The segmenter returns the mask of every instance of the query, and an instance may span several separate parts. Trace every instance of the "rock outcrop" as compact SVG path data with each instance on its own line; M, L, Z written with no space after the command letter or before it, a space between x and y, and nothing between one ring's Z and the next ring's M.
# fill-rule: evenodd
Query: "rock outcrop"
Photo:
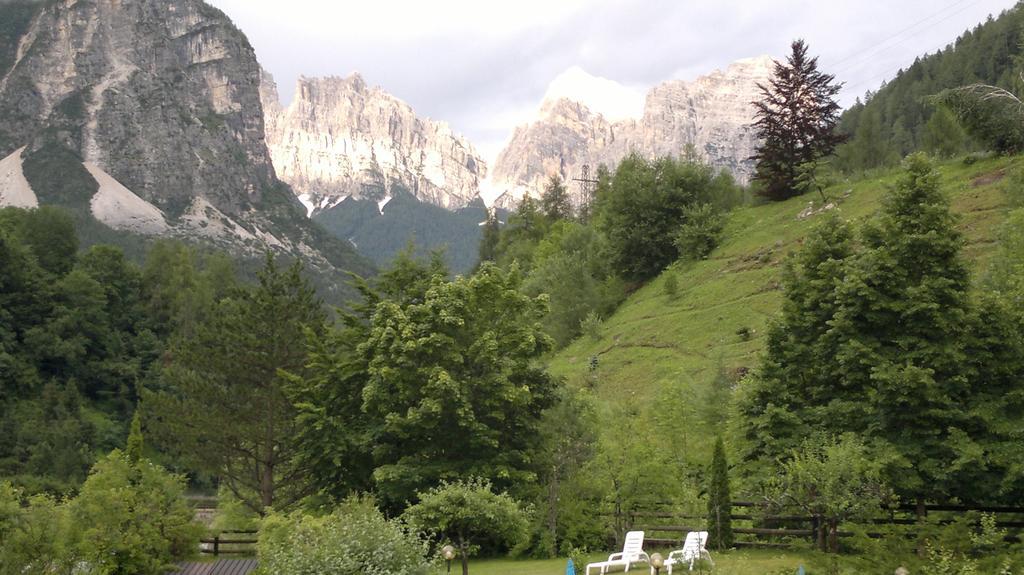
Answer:
M264 71L261 90L266 119L266 138L277 174L291 186L310 214L333 207L348 197L384 201L397 187L408 192L421 201L452 210L467 206L478 194L481 180L486 177L487 166L466 139L454 133L447 124L417 117L409 105L377 87L368 87L361 76L354 74L346 78L299 78L292 103L282 108L273 78Z
M697 155L711 164L731 171L740 182L747 182L754 171L750 159L758 142L751 125L755 114L751 102L759 97L757 84L767 82L772 72L773 61L769 56L737 61L723 71L717 71L690 82L678 80L663 83L648 91L642 117L611 122L603 116L588 109L584 103L562 99L544 101L537 121L518 127L508 145L499 155L493 169L491 188L498 194L497 204L512 208L524 194L538 195L550 175L558 175L565 180L580 176L583 164L613 166L629 153L635 152L647 157L684 154L691 147Z
M0 4L0 18L9 19L0 46L0 158L5 158L10 189L23 188L14 163L51 162L56 168L36 179L61 181L60 167L83 173L77 199L48 196L45 200L80 208L111 227L144 235L171 235L253 254L272 248L301 257L325 269L352 264L363 273L370 268L350 248L328 238L306 222L298 202L276 176L265 141L264 119L259 90L260 68L249 41L222 12L199 0L10 0ZM62 187L29 178L35 191Z

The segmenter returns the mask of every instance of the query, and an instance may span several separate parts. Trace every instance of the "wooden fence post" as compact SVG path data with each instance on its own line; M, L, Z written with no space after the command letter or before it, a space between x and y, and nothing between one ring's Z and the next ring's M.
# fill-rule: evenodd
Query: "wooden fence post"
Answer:
M219 554L219 534L217 534L216 536L215 534L213 545L214 543L213 549L213 553L216 558Z

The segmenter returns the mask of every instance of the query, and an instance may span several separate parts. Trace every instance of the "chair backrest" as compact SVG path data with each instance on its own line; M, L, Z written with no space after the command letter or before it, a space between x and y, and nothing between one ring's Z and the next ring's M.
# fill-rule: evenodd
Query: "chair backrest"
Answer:
M701 551L705 548L708 538L708 531L692 531L687 534L682 550L683 557L688 560L692 557L700 557Z
M643 551L644 531L631 531L626 534L622 553L625 559L637 557Z

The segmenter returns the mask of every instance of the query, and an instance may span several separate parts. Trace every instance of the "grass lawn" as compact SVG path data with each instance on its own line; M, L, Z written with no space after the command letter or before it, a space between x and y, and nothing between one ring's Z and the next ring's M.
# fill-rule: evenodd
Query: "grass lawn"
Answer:
M802 563L808 570L809 575L814 564L814 554L807 552L764 550L739 550L726 553L713 553L715 569L704 572L719 575L770 575L785 573L793 574ZM471 560L469 570L471 575L564 575L566 567L567 559L561 558L550 560L523 560L503 559ZM641 575L649 574L649 568L642 564L634 568L629 572ZM607 554L590 555L589 561L599 561L605 559ZM452 573L461 574L461 570L457 562L453 562ZM688 573L684 568L673 573Z

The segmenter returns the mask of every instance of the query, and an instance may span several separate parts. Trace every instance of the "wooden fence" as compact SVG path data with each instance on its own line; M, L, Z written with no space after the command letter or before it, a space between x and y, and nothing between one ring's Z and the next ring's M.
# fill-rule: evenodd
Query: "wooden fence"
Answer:
M258 531L252 530L230 530L221 532L211 537L200 539L200 553L216 556L226 554L236 554L255 555Z
M764 515L753 513L758 504L747 501L734 501L731 517L737 546L776 547L788 547L795 540L807 540L821 548L836 547L838 538L854 536L849 525L840 525L819 517L799 515ZM689 531L707 530L705 517L664 510L634 510L623 513L618 519L630 529L645 530L645 541L655 546L671 547L680 545ZM989 513L996 516L995 526L1008 532L1007 541L1020 541L1024 523L1024 508L1003 506L926 505L923 509L931 522L941 525L953 523L959 515L969 512ZM914 505L902 505L881 510L879 516L856 527L867 528L869 537L883 537L884 533L870 531L871 526L912 526L922 522L921 509Z

